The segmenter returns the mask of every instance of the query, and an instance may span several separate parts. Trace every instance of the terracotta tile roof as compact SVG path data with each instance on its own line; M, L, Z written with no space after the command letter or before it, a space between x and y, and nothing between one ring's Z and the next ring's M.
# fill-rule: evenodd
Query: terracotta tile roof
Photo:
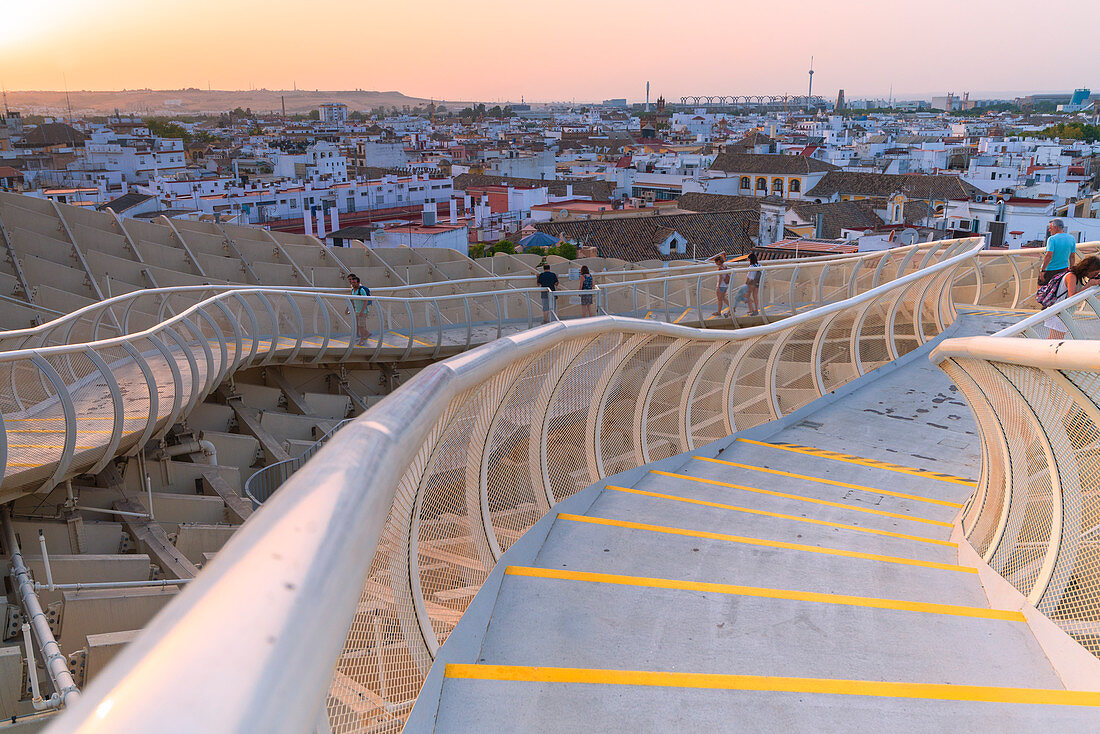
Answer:
M651 259L673 260L683 258L683 254L662 255L657 246L675 231L687 240L687 255L702 258L710 257L722 251L735 256L748 253L753 246L748 234L757 228L757 216L751 212L734 212L729 211L573 221L537 223L534 228L556 238L563 238L583 246L595 246L602 257L616 258L634 262Z
M975 195L986 195L987 193L952 175L890 174L843 171L836 170L828 172L814 187L803 193L805 197L820 197L825 198L840 194L880 197L887 197L900 191L911 199L936 200L949 200L968 199Z
M694 192L681 195L677 200L677 206L684 211L699 212L748 211L758 212L762 202L772 203L782 201L773 197L760 197L713 194Z
M66 145L74 146L83 144L87 138L85 134L64 123L44 123L26 133L17 145L21 147L44 147Z
M760 174L769 175L801 175L812 173L838 171L838 167L823 161L803 156L776 154L757 154L726 151L719 154L710 169L730 173Z
M802 220L807 221L814 226L816 222L816 216L819 212L824 215L822 237L833 239L841 237L841 229L867 229L881 226L884 222L873 210L871 206L863 202L841 202L817 204L813 203L799 203L792 206L794 213Z

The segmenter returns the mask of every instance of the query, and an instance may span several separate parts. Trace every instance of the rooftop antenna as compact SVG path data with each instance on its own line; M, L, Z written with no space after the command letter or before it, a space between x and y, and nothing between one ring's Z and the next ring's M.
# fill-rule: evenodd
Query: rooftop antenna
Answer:
M68 111L69 121L70 127L73 121L73 116L70 98L69 93L67 86L67 79L65 74L63 72L63 82L65 90L66 99Z

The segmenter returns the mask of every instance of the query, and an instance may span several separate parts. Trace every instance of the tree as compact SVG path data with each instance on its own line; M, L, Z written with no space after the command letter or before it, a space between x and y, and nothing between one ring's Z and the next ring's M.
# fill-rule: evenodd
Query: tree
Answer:
M469 257L473 259L477 259L485 256L486 252L486 244L481 242L469 245L468 252Z
M186 145L191 142L192 136L184 127L173 121L159 118L150 118L145 120L146 125L149 129L151 134L157 137L182 139Z
M506 239L498 242L493 245L492 251L495 255L497 253L508 254L516 254L515 244Z
M1040 131L1024 133L1028 137L1051 138L1062 138L1076 140L1081 140L1088 143L1093 143L1100 139L1100 126L1093 125L1078 121L1056 123Z
M319 110L311 110L308 114L308 120L319 121L320 119L320 114Z
M577 248L575 244L566 241L561 241L556 245L548 248L547 255L556 255L568 260L575 260L577 256Z

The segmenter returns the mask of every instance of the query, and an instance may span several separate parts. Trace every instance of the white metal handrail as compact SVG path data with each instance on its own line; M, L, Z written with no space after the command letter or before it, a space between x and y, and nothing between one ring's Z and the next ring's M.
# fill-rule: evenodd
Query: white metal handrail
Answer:
M0 332L0 351L23 347L41 346L52 343L72 343L74 337L86 341L100 338L99 331L111 317L124 328L122 333L128 333L129 315L133 312L140 313L144 301L153 306L147 312L162 317L171 299L190 299L181 304L185 307L219 293L247 289L329 293L345 292L340 288L247 286L231 284L186 286L140 289L92 303L68 314L61 314L47 323L21 329ZM374 296L417 297L438 289L463 289L469 296L531 287L532 275L503 275L498 276L437 281L395 286L385 286L372 289ZM606 271L593 274L595 279L615 282L650 283L691 277L709 266L694 264L682 267L640 270ZM802 262L852 259L852 255L809 258L772 264L766 267L789 269ZM81 321L95 325L90 334L82 335L73 331Z
M941 260L861 293L773 324L726 332L611 316L557 323L500 339L427 368L341 431L245 524L203 572L94 680L82 699L56 721L52 732L206 731L211 732L304 732L318 726L334 732L398 731L439 646L501 552L553 504L601 477L721 438L736 430L777 418L926 342L953 320L952 289L960 270L973 269L981 240L950 241Z
M377 295L355 299L343 293L275 289L245 288L224 290L142 330L93 342L65 344L0 352L0 410L4 422L0 431L0 490L20 491L49 486L81 472L98 472L116 456L132 453L161 436L237 369L250 365L439 359L532 327L540 321L542 289L532 288L496 292L405 298ZM785 282L776 270L765 274L760 294L762 314L795 314L850 298L853 294L925 269L959 247L959 240L887 251L856 260L806 263L787 270ZM656 294L640 291L632 284L606 285L595 291L600 311L681 321L694 312L696 323L706 324L706 298L697 275L694 285L675 292L665 282ZM981 268L969 267L971 275L956 281L953 293L981 297ZM555 298L554 319L580 316L580 308ZM12 440L45 433L53 437L49 442ZM358 301L370 304L361 320L353 314Z
M1100 655L1100 558L1097 534L1100 501L1100 289L1091 287L994 335L946 340L933 351L932 358L954 381L972 408L982 441L982 470L976 491L962 516L962 531L978 553L1033 604L1094 654Z
M206 285L143 289L123 294L92 304L38 326L0 333L0 351L93 341L139 331L161 321L165 317L222 293L251 290L308 293L341 293L340 289L227 285ZM704 321L703 307L713 304L717 274L713 267L693 266L652 270L594 272L595 281L607 292L607 304L613 313L651 312L651 317L671 321L684 317L685 310L694 310L693 320ZM777 289L799 282L812 292L811 274L820 274L817 290L822 291L837 274L854 268L873 275L868 283L849 282L847 297L878 284L891 263L904 260L916 266L927 259L906 257L908 252L931 250L927 243L883 251L762 263L766 301L783 300ZM975 298L962 297L963 302L977 302L982 290L1003 290L995 305L985 296L979 299L987 305L1019 306L1030 296L1020 284L1033 278L1038 262L1037 250L981 252L982 267L974 269ZM375 296L433 298L438 290L469 290L463 294L487 302L493 296L531 288L531 275L453 280L372 289ZM735 287L747 271L747 266L735 266L728 271ZM765 321L780 314L762 310ZM820 305L820 298L802 306Z

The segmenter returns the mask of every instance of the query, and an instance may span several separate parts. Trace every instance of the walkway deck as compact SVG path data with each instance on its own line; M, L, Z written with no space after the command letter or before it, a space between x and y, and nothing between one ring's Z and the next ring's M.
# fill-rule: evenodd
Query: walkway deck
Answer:
M538 554L507 553L500 585L485 584L492 615L471 608L442 650L434 685L429 681L406 730L467 731L849 731L902 725L906 731L1059 730L1100 724L1100 693L1067 690L1023 616L1013 609L993 608L975 568L962 564L952 534L955 519L972 490L981 458L970 412L943 374L919 356L770 435L758 430L720 450L676 457L631 475L634 481L589 488L553 517ZM965 318L956 333L984 333L1014 318L987 313Z

